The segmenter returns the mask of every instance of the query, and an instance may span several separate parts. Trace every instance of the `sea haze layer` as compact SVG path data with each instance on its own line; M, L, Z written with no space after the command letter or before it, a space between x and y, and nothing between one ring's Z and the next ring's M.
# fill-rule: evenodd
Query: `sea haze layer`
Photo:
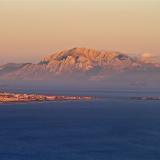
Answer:
M21 104L0 104L0 160L51 160L107 160L105 159L114 160L160 160L160 117L159 119L160 111L160 101L146 101L130 100L123 98L115 98L122 93L117 93L111 98L98 99L90 101L80 101L56 102Z

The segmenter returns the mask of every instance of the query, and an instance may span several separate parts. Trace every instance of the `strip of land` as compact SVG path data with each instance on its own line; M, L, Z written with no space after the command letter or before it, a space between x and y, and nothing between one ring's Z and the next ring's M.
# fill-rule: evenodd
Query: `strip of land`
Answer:
M40 101L38 102L53 101L59 101L76 100L90 100L94 98L90 96L60 96L50 95L34 94L20 94L14 93L0 92L0 103L10 103L14 102L12 103L25 102L36 102Z
M141 96L143 97L131 97L131 99L138 100L160 100L160 96L143 96L145 97Z

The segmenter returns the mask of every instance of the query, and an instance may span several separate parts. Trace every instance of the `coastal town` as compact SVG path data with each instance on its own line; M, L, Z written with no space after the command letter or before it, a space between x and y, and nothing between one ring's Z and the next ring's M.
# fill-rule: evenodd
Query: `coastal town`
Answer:
M59 101L76 100L90 100L94 97L88 96L54 96L50 95L34 94L26 94L16 93L0 92L0 103L7 103L16 102L14 103L19 102L33 102L40 101L38 102L51 101Z

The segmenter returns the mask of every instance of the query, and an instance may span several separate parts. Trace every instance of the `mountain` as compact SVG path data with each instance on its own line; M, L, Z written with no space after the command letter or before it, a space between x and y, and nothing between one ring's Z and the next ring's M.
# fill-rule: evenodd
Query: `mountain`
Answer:
M98 72L100 72L106 69L113 69L115 70L120 69L120 70L135 64L134 62L136 62L132 58L124 54L118 52L114 52L98 51L93 49L79 48L74 48L72 49L56 53L48 57L46 57L39 63L42 64L46 64L49 71L54 73L59 74L63 73L63 74L67 72L67 74L76 72L85 73L91 72L91 73L95 74ZM119 66L119 68L116 67Z
M28 64L26 63L22 63L18 64L14 63L8 63L4 65L1 65L0 68L0 76L10 73L14 72L20 69L21 68L22 68L26 65Z
M139 57L133 57L123 53L112 51L98 51L94 49L80 48L72 48L72 49L60 51L45 57L36 64L27 63L23 64L8 64L0 67L0 71L1 79L20 80L18 79L25 80L43 80L58 81L58 82L62 81L66 83L67 80L74 79L80 83L79 81L83 81L86 82L86 80L91 82L96 81L105 83L109 78L112 81L118 80L124 83L122 79L125 77L131 77L132 81L128 79L131 85L144 84L144 79L142 83L137 77L146 77L150 73L157 75L159 75L160 67L159 63L149 63L147 58L143 56L143 58Z

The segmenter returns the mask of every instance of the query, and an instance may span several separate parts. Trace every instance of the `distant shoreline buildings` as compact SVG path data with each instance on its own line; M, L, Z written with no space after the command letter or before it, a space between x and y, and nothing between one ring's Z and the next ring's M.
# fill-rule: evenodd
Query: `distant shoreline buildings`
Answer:
M46 95L32 94L18 94L14 93L0 92L0 103L18 102L35 102L42 101L40 102L47 101L61 101L66 100L64 101L69 100L90 100L94 97L88 96L50 96Z

